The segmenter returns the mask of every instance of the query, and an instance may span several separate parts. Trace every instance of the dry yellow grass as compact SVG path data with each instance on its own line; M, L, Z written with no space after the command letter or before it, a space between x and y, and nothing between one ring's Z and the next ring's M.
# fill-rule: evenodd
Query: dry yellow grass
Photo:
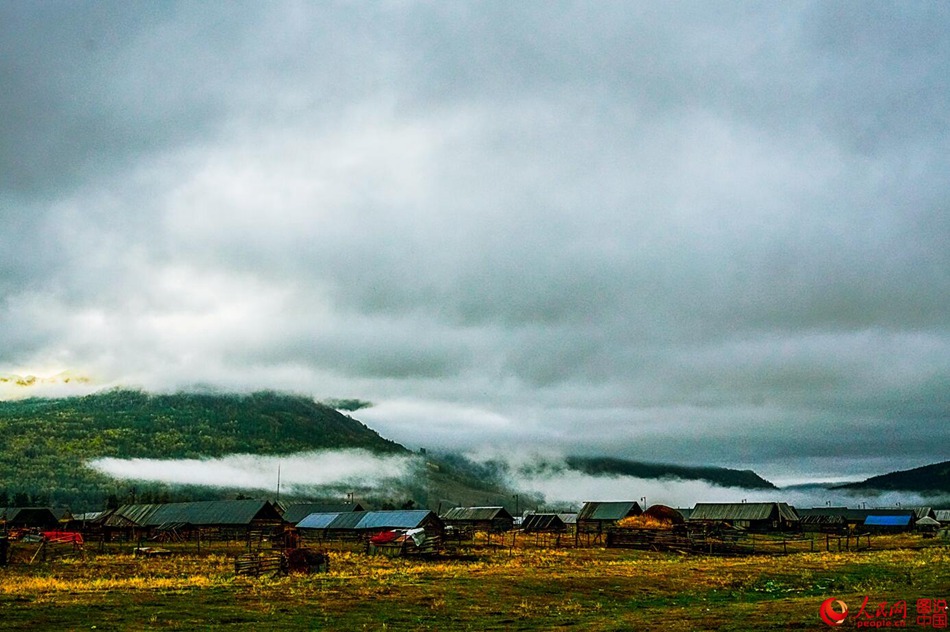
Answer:
M18 564L0 570L0 609L6 629L78 629L77 621L118 629L162 628L167 629L383 629L556 629L580 626L587 630L641 629L688 630L704 629L743 630L816 627L818 604L832 596L857 604L864 595L885 599L948 598L950 551L946 546L908 538L875 540L876 546L894 547L854 553L820 552L789 555L722 558L596 548L568 549L502 548L469 550L465 556L424 561L367 555L352 551L332 552L331 572L320 575L252 578L234 576L233 556L181 553L162 559L135 558L130 555L93 555L31 566Z

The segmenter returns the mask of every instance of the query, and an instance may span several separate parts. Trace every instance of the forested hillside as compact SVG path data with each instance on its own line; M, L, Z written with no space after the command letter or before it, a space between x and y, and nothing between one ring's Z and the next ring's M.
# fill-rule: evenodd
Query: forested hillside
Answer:
M405 448L382 437L358 421L305 397L267 392L244 395L186 393L155 395L129 390L116 390L82 397L59 399L36 399L0 402L0 504L59 504L99 506L108 495L124 491L116 482L83 466L88 460L101 457L136 458L189 458L222 456L236 453L281 454L328 448L363 448L380 453L406 453Z
M894 472L872 477L860 482L838 486L837 489L874 490L889 491L913 491L925 493L937 493L950 494L950 461L945 461L908 470Z
M748 489L776 489L775 485L750 470L737 470L719 467L699 466L688 466L651 463L604 457L570 457L565 461L569 467L588 474L601 476L622 475L646 479L702 480L722 487L738 487Z

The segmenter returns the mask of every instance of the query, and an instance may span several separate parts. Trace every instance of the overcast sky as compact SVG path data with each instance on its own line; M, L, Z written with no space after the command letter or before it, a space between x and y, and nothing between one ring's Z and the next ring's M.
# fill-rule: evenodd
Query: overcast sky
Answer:
M106 385L169 389L201 384L226 389L276 388L327 398L355 397L377 404L355 415L384 435L406 445L481 450L524 443L544 449L755 469L768 477L870 474L946 460L950 448L950 4L938 2L586 2L295 3L0 2L0 373L50 375L67 369Z

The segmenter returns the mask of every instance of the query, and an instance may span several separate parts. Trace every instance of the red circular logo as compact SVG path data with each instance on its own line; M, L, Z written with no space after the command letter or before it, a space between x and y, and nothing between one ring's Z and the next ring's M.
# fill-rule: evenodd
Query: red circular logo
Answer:
M842 624L846 618L848 610L847 605L841 600L833 598L829 598L822 603L819 611L821 619L829 626L837 626ZM840 612L834 609L835 604L840 608Z

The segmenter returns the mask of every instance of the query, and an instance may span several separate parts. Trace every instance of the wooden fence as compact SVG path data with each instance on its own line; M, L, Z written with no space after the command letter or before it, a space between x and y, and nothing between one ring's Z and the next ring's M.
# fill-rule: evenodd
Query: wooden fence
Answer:
M753 533L741 531L657 530L614 528L607 531L606 546L610 548L626 548L657 551L671 551L684 553L718 555L786 554L800 552L825 550L850 551L869 549L871 545L869 534L839 536L830 534L800 533Z

